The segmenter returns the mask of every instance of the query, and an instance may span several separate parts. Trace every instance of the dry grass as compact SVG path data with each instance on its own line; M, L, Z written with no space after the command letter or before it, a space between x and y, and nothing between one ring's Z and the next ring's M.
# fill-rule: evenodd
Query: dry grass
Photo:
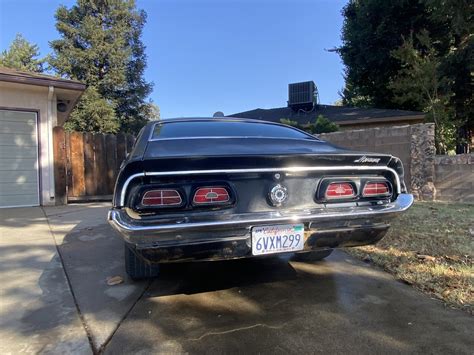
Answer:
M410 210L401 217L393 222L390 230L385 238L376 245L356 248L346 249L349 253L383 268L401 280L433 296L442 300L448 305L463 309L472 314L474 313L474 269L473 265L474 251L474 205L461 204L417 202Z

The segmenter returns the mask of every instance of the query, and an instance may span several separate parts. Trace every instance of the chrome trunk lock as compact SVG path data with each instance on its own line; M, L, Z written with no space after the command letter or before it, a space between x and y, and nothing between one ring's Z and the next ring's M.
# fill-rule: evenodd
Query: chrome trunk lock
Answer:
M273 206L278 207L282 206L286 201L288 198L288 189L284 186L280 184L277 184L271 188L269 196L270 197L270 201Z

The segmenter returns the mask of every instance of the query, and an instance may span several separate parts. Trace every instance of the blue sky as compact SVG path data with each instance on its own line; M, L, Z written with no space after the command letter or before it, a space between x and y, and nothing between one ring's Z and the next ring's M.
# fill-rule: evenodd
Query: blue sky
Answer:
M338 55L325 50L339 45L342 22L341 10L346 1L326 0L138 0L136 5L148 13L148 21L144 29L143 40L147 47L148 63L146 79L155 83L151 97L160 107L162 117L211 116L217 110L229 114L257 108L285 107L287 98L287 83L314 80L318 87L321 103L331 104L339 98L338 92L344 85L342 64ZM22 33L29 41L39 44L42 56L50 52L48 41L59 37L55 29L54 13L60 3L70 7L75 1L61 0L0 0L0 49L4 51L17 33Z

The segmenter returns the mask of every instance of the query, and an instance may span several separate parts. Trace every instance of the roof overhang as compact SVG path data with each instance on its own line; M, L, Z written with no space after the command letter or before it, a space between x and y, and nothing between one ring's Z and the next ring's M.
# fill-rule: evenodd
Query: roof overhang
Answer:
M87 87L87 85L78 81L54 77L49 75L45 75L40 73L36 73L20 71L10 68L0 67L0 83L2 82L9 86L18 86L31 89L35 88L39 89L40 87L52 89L56 97L57 103L62 103L66 104L65 109L61 111L57 110L57 116L58 124L61 125L65 122L74 107Z
M29 85L44 86L48 87L51 86L64 89L82 91L86 89L87 85L76 81L60 79L56 79L52 77L29 76L12 73L6 73L0 72L0 81L16 83Z
M375 123L380 123L410 121L422 121L426 118L424 114L418 114L420 115L400 116L395 116L380 118L372 118L352 120L336 121L332 121L341 126L348 125L355 125L359 124L361 125Z

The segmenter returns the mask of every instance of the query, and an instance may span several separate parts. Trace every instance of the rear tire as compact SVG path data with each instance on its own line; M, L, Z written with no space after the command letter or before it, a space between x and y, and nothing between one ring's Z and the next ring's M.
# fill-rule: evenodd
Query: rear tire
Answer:
M158 276L159 272L159 264L152 264L148 263L143 259L136 255L134 251L130 246L125 243L124 245L125 259L125 268L127 273L132 280L139 280Z
M322 260L330 255L333 251L332 249L329 249L325 250L315 251L300 253L295 254L292 258L293 261L310 262L318 261Z

